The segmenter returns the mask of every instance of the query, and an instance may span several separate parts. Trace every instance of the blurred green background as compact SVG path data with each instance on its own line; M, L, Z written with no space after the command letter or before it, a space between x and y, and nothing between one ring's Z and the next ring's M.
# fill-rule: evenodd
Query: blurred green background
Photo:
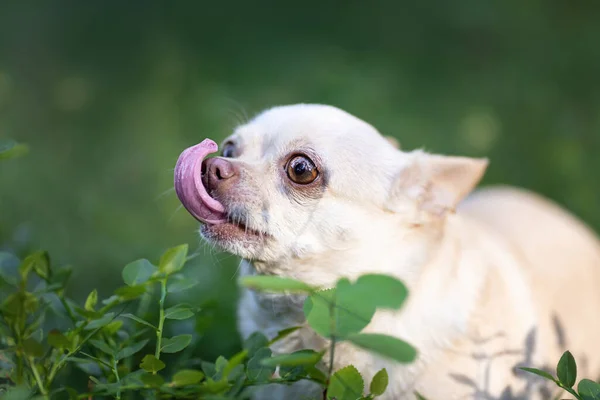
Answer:
M189 300L197 303L212 299L217 302L216 321L201 339L198 350L205 358L233 352L239 344L234 331L235 275L238 259L207 249L198 242L197 223L181 208L172 189L172 170L180 151L208 136L219 141L239 123L266 107L284 103L319 102L338 106L374 124L383 133L397 137L406 149L421 147L431 151L489 157L492 161L485 183L509 183L537 190L566 206L600 231L600 75L600 2L546 1L369 2L195 1L79 1L57 0L51 2L9 1L0 2L0 138L10 138L30 144L30 156L0 165L0 246L17 251L47 248L56 262L72 264L76 270L71 294L81 298L96 286L105 297L121 282L120 269L128 262L143 256L154 261L165 248L185 242L202 254L189 271L203 282Z

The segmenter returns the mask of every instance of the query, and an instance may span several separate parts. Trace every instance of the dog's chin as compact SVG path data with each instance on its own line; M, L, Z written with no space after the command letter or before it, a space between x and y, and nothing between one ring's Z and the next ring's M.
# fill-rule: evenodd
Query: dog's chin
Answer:
M222 223L214 224L202 224L200 228L200 233L204 240L228 252L246 259L260 259L261 254L265 248L268 238L268 234L250 228L242 224L227 221Z

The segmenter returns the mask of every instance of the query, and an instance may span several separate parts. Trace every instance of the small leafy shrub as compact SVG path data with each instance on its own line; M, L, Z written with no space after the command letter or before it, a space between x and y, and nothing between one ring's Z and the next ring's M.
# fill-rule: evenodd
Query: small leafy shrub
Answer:
M191 332L165 336L166 323L192 318L198 310L186 303L166 307L166 299L171 294L192 288L197 282L180 274L188 258L188 245L182 245L166 251L155 265L144 258L126 265L122 272L124 284L108 298L100 299L96 290L91 292L83 304L78 304L64 295L72 268L53 266L47 252L36 252L21 260L8 253L0 253L0 279L3 287L0 314L1 373L6 398L62 398L75 399L93 397L134 398L246 398L252 387L272 383L288 384L301 380L311 380L323 386L325 399L347 400L372 399L384 393L388 382L386 369L380 370L369 385L369 394L363 397L364 382L354 365L326 373L317 368L325 351L302 350L289 354L273 355L269 347L298 329L294 327L284 330L270 341L260 333L253 334L244 344L244 349L230 358L220 357L213 363L189 358L185 350L194 341ZM306 293L304 309L308 324L319 334L330 339L329 357L334 358L336 344L343 340L401 362L411 362L417 353L410 345L394 337L359 332L369 323L377 308L399 308L406 296L406 289L400 281L381 275L364 275L354 283L342 278L333 289L322 290L291 279L259 276L248 277L241 282L248 287L262 290ZM146 318L154 289L158 289L158 315L156 323ZM69 377L78 369L84 378L79 384Z
M315 366L324 354L301 350L303 356L311 355L310 363L304 365L310 377L325 386L324 399L344 400L371 399L384 393L388 380L387 372L384 368L376 374L369 386L370 394L363 398L365 384L361 375L354 366L347 366L333 373L333 363L337 343L344 341L350 342L354 345L398 362L403 363L412 362L416 356L416 350L407 343L395 337L380 334L360 333L371 321L377 309L399 309L408 295L407 290L402 282L385 275L371 274L361 276L353 283L344 278L339 280L334 288L326 289L316 288L292 279L269 276L251 276L243 278L241 283L247 287L265 291L290 293L295 292L307 295L303 308L307 323L316 333L329 340L329 370L326 378L317 373L313 376L311 372L318 372ZM269 361L269 365L291 366L298 352L288 355L275 356Z
M547 372L536 368L528 368L524 367L520 369L534 374L553 382L559 387L565 390L579 400L600 400L600 384L589 379L581 379L576 388L574 387L577 379L577 367L576 362L572 354L567 350L561 357L557 365L556 372L556 378Z

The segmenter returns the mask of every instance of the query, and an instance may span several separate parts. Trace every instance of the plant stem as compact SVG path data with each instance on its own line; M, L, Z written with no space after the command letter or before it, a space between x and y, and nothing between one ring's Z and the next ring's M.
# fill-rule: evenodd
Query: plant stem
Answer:
M329 365L325 388L323 392L323 399L326 400L327 398L327 393L331 378L333 373L335 352L336 340L336 320L335 316L336 300L336 295L335 291L332 300L329 304L330 328L330 339L331 341L329 359Z
M62 294L59 298L61 303L65 309L69 318L73 324L74 325L76 324L77 320L66 300Z
M72 353L68 353L67 355L63 355L59 360L58 362L53 365L47 377L46 382L47 387L49 388L53 381L56 374L60 369L66 360Z
M335 314L336 302L336 295L335 291L332 300L329 304L330 324L330 335L331 343L330 348L329 367L327 379L327 384L328 386L333 372L336 341L336 318Z
M147 293L143 295L139 302L137 310L135 315L143 318L148 311L153 295L154 289L153 291L154 285L150 284L146 286L147 289ZM127 357L124 362L127 369L131 371L133 362L133 357Z
M328 373L327 382L329 383L330 380L333 372L334 363L334 359L336 342L336 337L332 335L331 340L331 347L329 361L329 369Z
M113 357L112 362L112 368L117 384L120 384L120 379L118 371L117 362ZM121 392L120 387L118 390L117 388L116 399L120 399L121 397Z
M41 393L46 398L48 393L42 382L42 380L38 370L36 366L35 365L33 357L29 357L28 360L30 364L33 373L36 381L36 383Z
M166 296L166 289L167 279L163 278L160 282L161 286L161 293L159 303L159 322L157 332L157 341L155 353L155 358L160 359L161 344L162 338L163 329L165 317L165 313L164 304Z

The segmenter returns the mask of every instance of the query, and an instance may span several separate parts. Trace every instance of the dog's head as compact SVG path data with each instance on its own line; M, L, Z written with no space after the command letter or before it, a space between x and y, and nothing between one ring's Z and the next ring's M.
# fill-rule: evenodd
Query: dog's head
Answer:
M368 248L371 255L386 251L391 245L395 250L409 245L421 247L434 238L441 228L447 211L452 211L457 204L479 181L487 165L487 160L433 155L419 151L403 152L369 124L335 107L320 105L294 105L271 108L235 130L222 144L220 157L205 158L217 150L217 145L209 139L183 152L176 167L175 184L178 195L186 209L202 223L201 234L208 241L227 251L252 261L267 273L291 273L296 276L301 275L292 265L338 262L361 262L360 248ZM322 265L322 269L333 269L331 265Z

